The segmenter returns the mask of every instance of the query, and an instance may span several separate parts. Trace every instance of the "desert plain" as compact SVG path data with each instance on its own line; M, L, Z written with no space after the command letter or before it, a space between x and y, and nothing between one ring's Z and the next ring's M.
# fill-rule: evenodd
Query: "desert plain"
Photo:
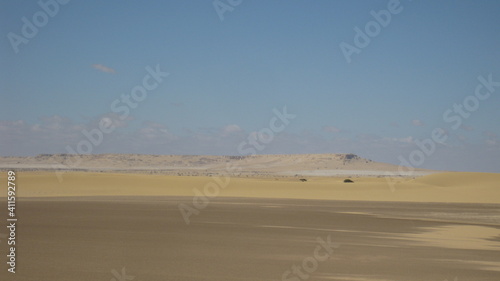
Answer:
M38 158L2 158L2 185L6 186L6 170L16 170L16 210L18 219L16 233L16 274L7 272L7 229L0 230L1 271L0 280L138 280L265 280L428 281L500 280L500 174L448 172L404 169L393 165L374 162L351 155L266 156L250 158L102 155L83 159L77 167L72 165L67 155L45 155ZM6 189L0 195L0 210L7 211Z

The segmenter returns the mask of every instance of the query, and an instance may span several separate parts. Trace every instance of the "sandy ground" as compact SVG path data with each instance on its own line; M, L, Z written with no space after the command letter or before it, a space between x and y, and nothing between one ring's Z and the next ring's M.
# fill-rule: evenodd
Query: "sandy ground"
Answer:
M402 281L433 280L497 280L500 275L500 230L498 205L337 201L278 199L252 199L220 198L213 201L186 225L178 209L178 203L189 204L191 198L173 197L125 197L117 198L87 197L23 199L19 204L18 256L19 260L15 278L4 271L0 272L1 280L33 281L86 280L219 280L398 280ZM321 247L317 257L328 255L328 259L311 261L319 244L318 240L333 242L331 254ZM304 278L290 273L294 265L298 267ZM303 266L303 261L311 273L306 272ZM0 261L5 264L5 258L3 254ZM1 251L6 248L2 242Z
M199 193L203 195L216 195L216 197L243 197L348 200L385 201L442 202L500 203L500 174L476 173L444 173L425 176L414 179L388 178L353 178L354 183L343 183L344 178L315 177L307 178L307 182L301 182L295 178L261 178L213 177L185 177L158 175L70 172L59 174L52 172L18 172L18 197L88 196L194 196ZM6 192L2 192L0 196L6 197Z
M113 281L196 280L345 280L353 281L482 280L500 280L500 175L476 173L447 173L430 175L411 180L374 178L353 178L354 183L343 183L343 178L310 178L306 183L293 179L266 179L186 177L134 174L83 173L65 173L60 183L54 173L19 172L17 176L17 266L15 275L6 271L7 247L4 226L0 232L0 280L51 280L109 280ZM194 206L193 198L206 204L190 217L188 225L178 206ZM218 195L201 200L206 186L220 185ZM5 194L1 195L0 210L7 210Z

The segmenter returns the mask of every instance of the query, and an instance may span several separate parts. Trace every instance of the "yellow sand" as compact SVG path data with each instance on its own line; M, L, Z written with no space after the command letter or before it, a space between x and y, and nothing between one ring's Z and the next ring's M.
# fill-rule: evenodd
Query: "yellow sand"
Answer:
M307 182L301 182L295 178L282 179L264 178L226 178L200 177L133 174L70 172L62 174L62 181L52 172L17 172L17 197L102 196L194 196L197 189L200 194L212 196L236 197L283 198L386 201L443 202L496 203L500 203L500 174L478 173L443 173L426 176L414 180L402 179L370 178L352 178L356 183L343 183L344 178L309 178ZM0 196L5 197L7 192L3 192Z

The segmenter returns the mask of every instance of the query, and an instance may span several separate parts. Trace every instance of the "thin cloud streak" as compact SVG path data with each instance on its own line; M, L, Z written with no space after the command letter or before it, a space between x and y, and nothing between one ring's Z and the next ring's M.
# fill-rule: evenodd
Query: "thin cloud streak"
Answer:
M114 74L117 72L114 69L101 64L93 64L92 67L103 72L108 73Z

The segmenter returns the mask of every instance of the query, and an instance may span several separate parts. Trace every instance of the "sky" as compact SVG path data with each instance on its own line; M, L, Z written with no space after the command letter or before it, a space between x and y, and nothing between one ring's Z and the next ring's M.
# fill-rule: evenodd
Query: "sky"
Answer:
M304 1L260 1L238 0L192 1L93 1L42 0L38 1L3 1L0 5L0 137L0 156L29 156L46 153L84 153L197 154L222 155L325 153L353 153L372 160L420 168L460 171L500 172L500 32L500 1Z

